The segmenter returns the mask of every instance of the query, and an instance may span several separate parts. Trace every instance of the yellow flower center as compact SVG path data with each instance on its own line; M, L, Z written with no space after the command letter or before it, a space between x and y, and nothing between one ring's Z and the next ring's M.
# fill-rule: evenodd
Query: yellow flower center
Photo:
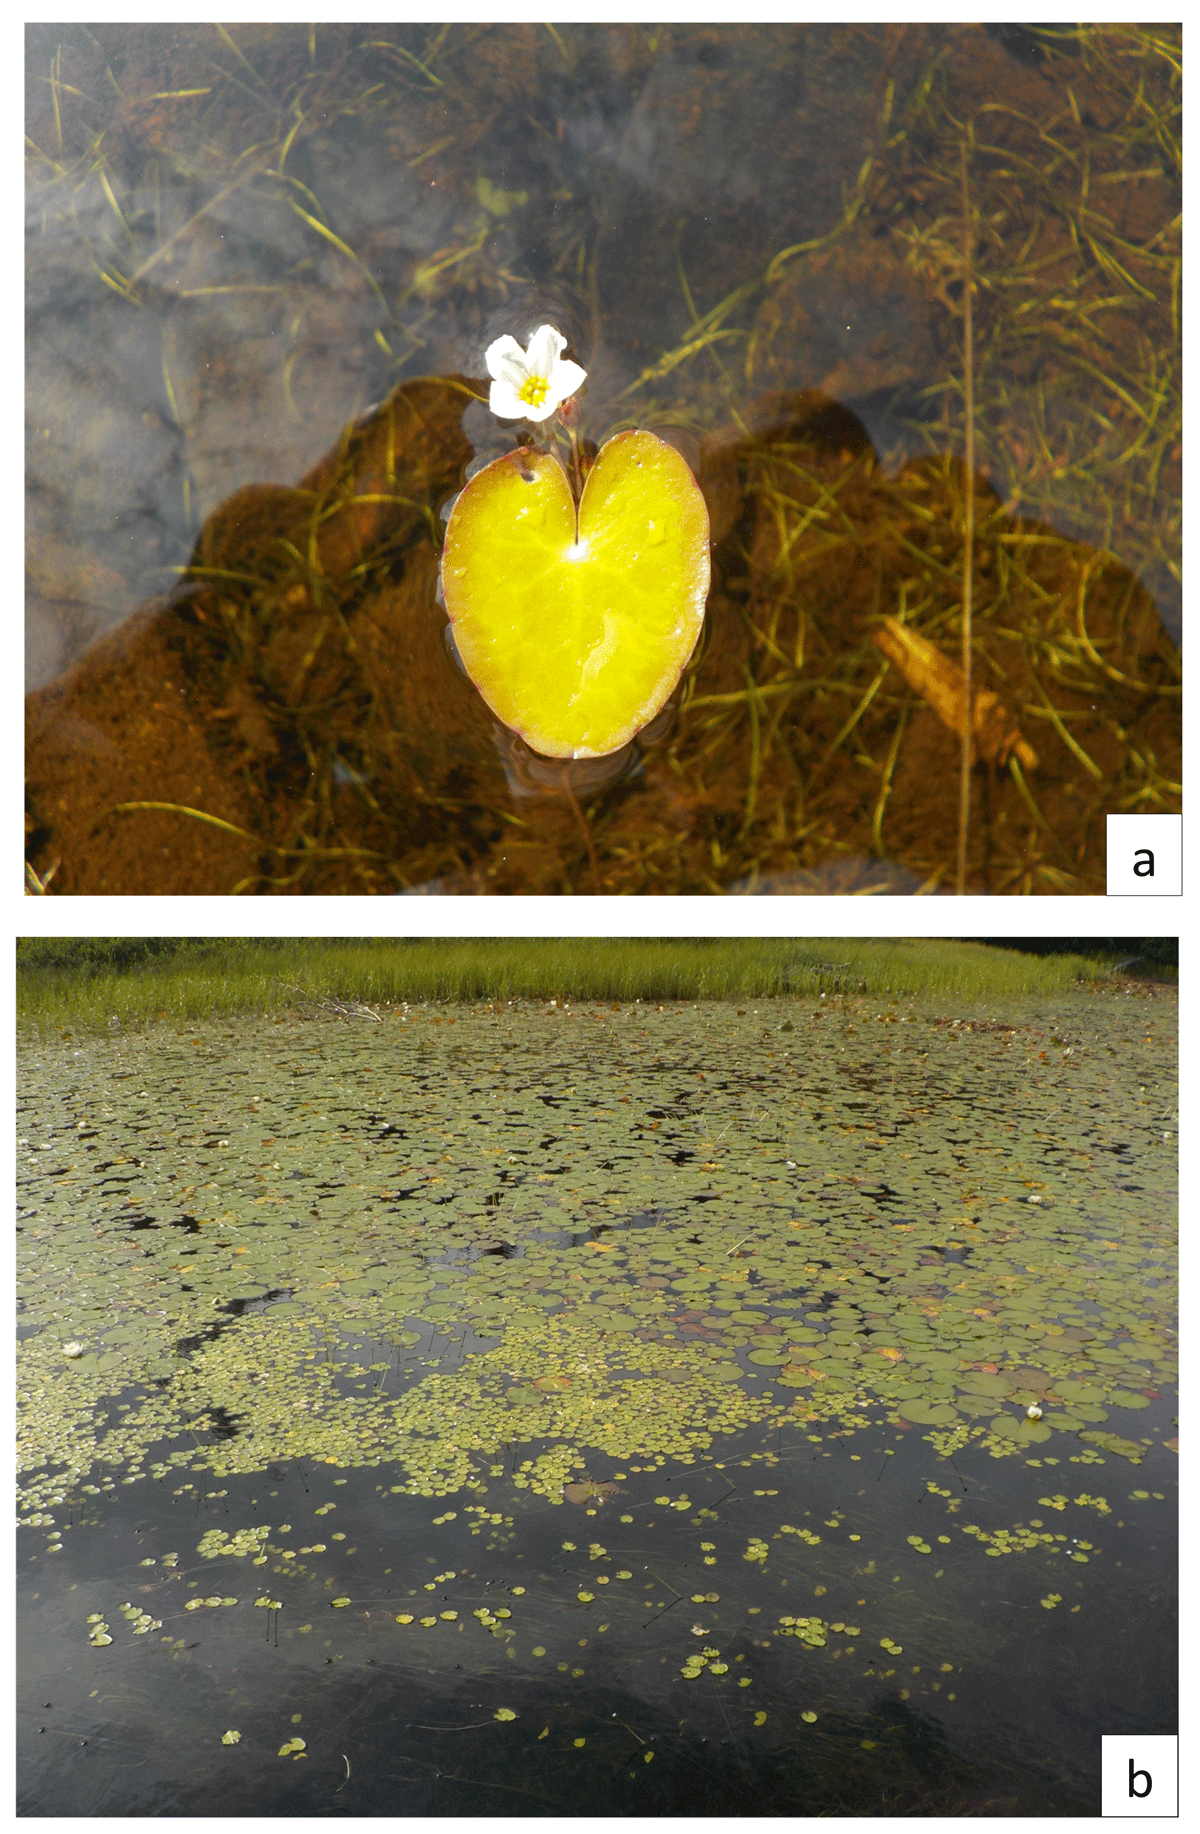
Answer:
M549 384L547 379L536 375L531 375L526 377L518 392L518 398L534 408L542 406L549 392Z

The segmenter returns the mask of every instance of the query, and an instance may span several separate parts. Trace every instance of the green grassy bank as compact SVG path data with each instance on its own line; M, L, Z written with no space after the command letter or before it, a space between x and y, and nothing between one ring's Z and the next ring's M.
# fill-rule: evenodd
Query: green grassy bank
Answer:
M1076 955L1033 956L980 943L922 939L305 939L26 939L17 942L17 1021L24 1031L97 1030L117 1019L124 1024L282 1010L312 1000L334 998L372 1002L532 998L645 1000L747 998L844 991L882 998L944 996L970 1000L1055 994L1106 973L1104 960Z

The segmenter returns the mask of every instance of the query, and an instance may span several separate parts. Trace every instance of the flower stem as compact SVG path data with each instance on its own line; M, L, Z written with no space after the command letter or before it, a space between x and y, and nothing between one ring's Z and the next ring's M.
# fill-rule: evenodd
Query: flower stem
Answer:
M582 493L582 467L577 430L573 426L568 429L571 448L571 454L573 486L577 505Z

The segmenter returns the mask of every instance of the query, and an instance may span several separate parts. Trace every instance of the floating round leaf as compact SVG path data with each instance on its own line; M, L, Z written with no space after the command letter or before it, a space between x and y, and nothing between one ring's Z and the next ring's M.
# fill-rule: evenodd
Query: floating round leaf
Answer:
M619 1494L619 1486L613 1483L598 1483L591 1480L581 1482L566 1484L563 1491L564 1499L572 1503L582 1505L593 1499L602 1503L608 1497Z
M562 465L548 453L524 447L495 461L472 478L457 499L446 532L441 578L446 605L462 664L496 715L542 755L567 758L599 757L620 749L661 711L689 659L701 629L710 576L708 515L702 495L688 465L673 448L645 430L619 433L602 448L586 480L577 512Z
M899 1404L899 1411L902 1418L915 1424L926 1425L952 1425L958 1418L957 1411L951 1404L932 1400L910 1401Z
M957 1378L957 1386L964 1392L981 1396L1003 1397L1014 1386L1009 1376L998 1373L992 1373L968 1371Z

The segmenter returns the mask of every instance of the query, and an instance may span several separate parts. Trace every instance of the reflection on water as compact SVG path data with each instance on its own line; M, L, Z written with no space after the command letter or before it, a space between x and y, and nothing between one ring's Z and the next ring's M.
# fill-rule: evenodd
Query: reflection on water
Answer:
M1102 891L1104 813L1179 806L1178 35L1167 28L241 28L30 28L30 374L38 411L29 436L30 683L47 683L107 629L79 672L31 702L31 863L50 891L686 891L842 889L941 891L954 886L959 742L929 670L961 648L966 376L975 402L974 671L995 704L974 776L968 883L997 893ZM435 575L444 509L466 476L514 441L477 401L486 342L550 319L586 367L584 443L637 423L676 441L700 473L715 538L709 631L670 723L605 784L520 767L444 649ZM931 647L907 670L880 641L891 619Z
M1170 1732L1174 1724L1175 1014L1172 1000L1074 995L960 1013L847 999L746 1006L414 1008L362 1029L323 1019L56 1042L22 1052L20 1169L21 1785L24 1813L394 1813L397 1785L414 1813L531 1813L912 1813L1096 1813L1097 1730Z

